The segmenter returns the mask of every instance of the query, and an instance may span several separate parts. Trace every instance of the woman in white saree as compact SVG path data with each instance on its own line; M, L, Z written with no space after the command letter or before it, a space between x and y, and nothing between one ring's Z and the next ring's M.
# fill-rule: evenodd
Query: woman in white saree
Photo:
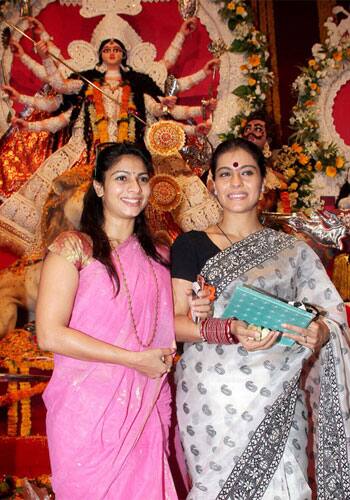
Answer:
M176 333L179 341L185 342L183 355L177 367L177 414L192 485L188 499L225 500L308 500L317 494L318 499L350 499L350 429L349 414L350 356L345 334L347 326L343 303L316 254L303 242L289 235L261 226L257 213L257 205L265 171L262 154L256 146L243 139L235 139L221 144L213 154L212 167L216 193L225 213L219 226L211 227L205 232L192 231L179 237L172 248L172 267L176 320ZM278 332L271 332L262 340L260 334L247 328L245 323L220 319L236 287L243 284L249 284L288 301L303 301L316 306L324 313L306 328L288 325L296 334L282 334L296 341L290 348L280 344ZM217 321L194 323L188 316L188 294L198 274L202 275L207 283L215 287L214 317ZM215 336L220 329L228 333L217 343ZM206 298L202 292L203 318L206 314ZM315 467L312 447L318 451Z

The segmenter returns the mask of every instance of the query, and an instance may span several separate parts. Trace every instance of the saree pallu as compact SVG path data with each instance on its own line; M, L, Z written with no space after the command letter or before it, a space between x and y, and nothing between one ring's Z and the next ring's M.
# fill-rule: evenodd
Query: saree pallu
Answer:
M177 500L176 494L168 463L168 437L171 414L171 396L167 377L152 379L133 369L118 365L83 361L56 354L53 375L44 394L44 400L47 407L47 429L53 486L57 500L118 500L151 498L155 500ZM151 341L149 348L170 347L174 344L173 310L169 271L152 260L153 273L149 262L135 237L131 237L117 248L128 286L138 335L144 345ZM79 283L69 326L98 339L132 351L146 350L139 344L133 327L128 300L123 283L117 296L104 266L94 259L88 259L86 265L79 271Z
M310 350L296 343L288 348L277 343L268 350L249 352L240 345L212 345L204 343L186 344L183 355L177 367L177 411L181 436L192 481L192 488L187 499L226 500L309 500L316 491L319 499L350 499L349 441L350 435L349 413L350 357L345 334L347 326L342 302L316 255L304 242L270 229L263 229L209 259L200 273L217 289L214 316L221 317L237 285L250 284L287 300L303 300L327 310L327 323L331 331L330 340L316 357ZM317 442L317 488L311 481L308 475L315 476L312 464L313 441Z

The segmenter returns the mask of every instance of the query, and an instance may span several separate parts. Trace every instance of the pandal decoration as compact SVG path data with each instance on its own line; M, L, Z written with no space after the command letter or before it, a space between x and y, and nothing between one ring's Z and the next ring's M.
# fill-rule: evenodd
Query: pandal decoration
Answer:
M149 201L154 208L161 211L170 211L176 209L179 205L182 198L181 189L178 183L175 178L169 175L165 174L158 174L153 177L150 182L151 188L152 189L151 194Z
M35 341L33 334L26 330L17 329L10 332L0 341L0 366L6 369L9 375L19 375L28 375L30 380L30 369L34 368L42 370L53 370L53 357L51 353L40 351ZM0 396L0 406L9 406L7 415L8 419L7 424L7 432L8 436L17 436L19 406L20 401L21 416L20 436L29 436L31 431L31 409L30 398L36 394L42 393L47 384L42 382L31 387L31 382L26 380L21 382L15 381L8 382L8 389L6 394Z
M183 128L176 122L169 120L162 120L151 125L147 130L145 136L145 141L149 150L152 155L169 156L178 155L180 150L185 144L186 137Z

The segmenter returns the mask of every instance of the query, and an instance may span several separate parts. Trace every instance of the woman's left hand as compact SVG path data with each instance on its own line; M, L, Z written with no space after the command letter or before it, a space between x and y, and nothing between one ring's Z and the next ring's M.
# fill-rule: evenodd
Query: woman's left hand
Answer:
M296 332L295 334L287 333L283 333L283 336L294 340L300 344L310 349L315 352L320 350L324 344L328 341L330 334L329 328L325 322L321 318L311 322L308 328L302 328L294 325L286 324L282 324L283 327Z
M186 293L188 297L188 302L190 310L190 313L193 318L205 319L213 315L213 305L210 299L210 291L206 289L199 291L196 297L193 297L192 290L187 291Z

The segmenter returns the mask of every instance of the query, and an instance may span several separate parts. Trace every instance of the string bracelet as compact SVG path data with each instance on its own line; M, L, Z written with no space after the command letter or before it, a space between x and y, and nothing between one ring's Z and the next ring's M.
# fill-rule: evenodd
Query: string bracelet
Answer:
M231 344L235 343L235 339L231 332L231 323L235 318L222 319L218 318L207 318L202 320L200 324L200 336L203 342L218 344Z

